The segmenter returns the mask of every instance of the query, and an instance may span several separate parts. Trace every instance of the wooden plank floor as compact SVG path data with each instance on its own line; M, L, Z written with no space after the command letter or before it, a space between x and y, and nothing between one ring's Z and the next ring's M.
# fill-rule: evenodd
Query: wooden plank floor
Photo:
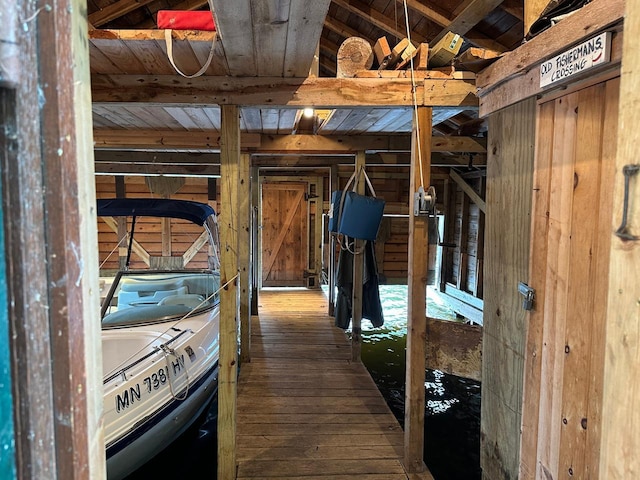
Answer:
M370 480L429 479L431 475L407 476L401 462L403 451L403 432L364 366L350 361L350 346L343 331L333 326L333 318L326 316L328 302L320 290L293 290L279 291L260 291L260 316L252 322L251 362L241 366L238 386L237 479L273 479L335 480L358 479Z

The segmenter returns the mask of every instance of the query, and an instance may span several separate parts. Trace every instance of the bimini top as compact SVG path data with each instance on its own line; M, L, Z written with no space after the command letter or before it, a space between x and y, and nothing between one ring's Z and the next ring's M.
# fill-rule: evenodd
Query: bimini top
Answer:
M215 212L212 207L206 204L198 202L182 200L165 199L129 198L119 198L115 199L97 199L97 212L98 216L144 216L178 218L192 222L202 226L208 217L215 214Z

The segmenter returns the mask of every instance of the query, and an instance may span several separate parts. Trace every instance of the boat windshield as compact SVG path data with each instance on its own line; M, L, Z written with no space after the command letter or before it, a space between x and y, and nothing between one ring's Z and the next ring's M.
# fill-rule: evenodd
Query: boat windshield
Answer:
M104 199L98 201L101 290L102 303L101 320L104 329L169 321L213 308L218 302L220 253L216 214L209 205L190 201L155 199Z
M120 272L115 278L108 294L103 302L102 317L102 328L114 328L134 325L149 324L172 320L187 315L193 315L214 307L219 301L220 278L218 272L204 271L186 271L178 273L174 271L156 272L132 271L128 272Z

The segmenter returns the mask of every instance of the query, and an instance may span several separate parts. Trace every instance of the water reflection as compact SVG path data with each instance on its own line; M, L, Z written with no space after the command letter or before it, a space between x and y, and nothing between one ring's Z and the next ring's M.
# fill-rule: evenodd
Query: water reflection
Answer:
M425 461L436 480L472 480L482 478L479 463L480 435L480 384L472 380L449 375L437 370L427 370L425 381ZM399 422L404 423L404 392L406 349L407 305L407 286L397 286L381 285L380 293L386 323L382 329L372 329L370 323L364 320L362 326L363 334L362 359ZM456 320L455 314L430 286L427 292L427 314L431 317L448 320Z

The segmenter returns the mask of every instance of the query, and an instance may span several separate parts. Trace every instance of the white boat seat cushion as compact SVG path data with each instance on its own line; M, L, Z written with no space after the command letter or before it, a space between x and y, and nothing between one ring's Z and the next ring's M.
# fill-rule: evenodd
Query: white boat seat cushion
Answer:
M204 296L197 294L174 294L176 295L171 295L164 298L159 302L159 305L184 305L190 308L194 308L200 305L204 302Z
M120 291L118 295L118 309L122 309L137 306L158 304L161 300L169 296L184 295L188 294L188 288L185 286L172 290L161 290L152 292L139 290L140 291Z

